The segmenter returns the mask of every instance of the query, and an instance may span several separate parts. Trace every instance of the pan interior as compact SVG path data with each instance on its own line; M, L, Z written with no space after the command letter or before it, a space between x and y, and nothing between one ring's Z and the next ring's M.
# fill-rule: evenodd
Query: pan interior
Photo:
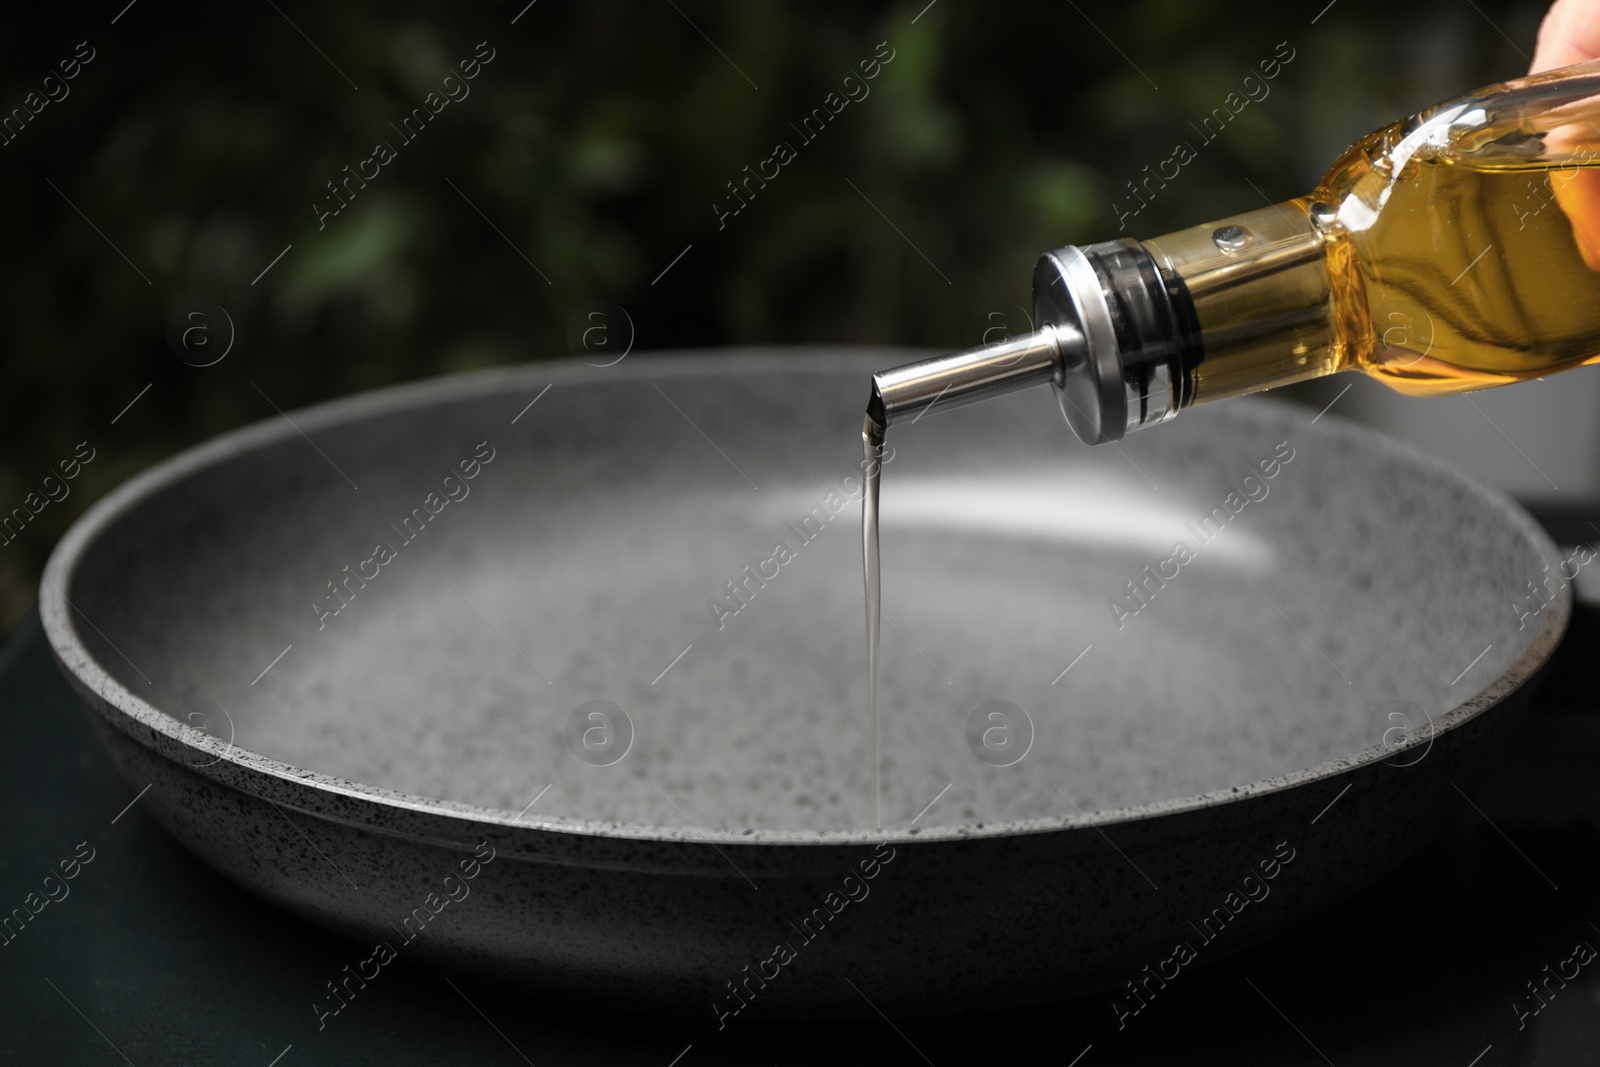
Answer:
M84 640L104 669L159 708L253 752L368 785L517 812L539 796L532 818L759 829L849 829L871 825L859 507L859 421L866 372L905 357L881 351L856 363L791 356L691 362L638 357L609 370L566 372L528 409L551 375L536 368L436 389L428 399L343 404L241 447L212 446L222 458L156 484L95 535L70 583ZM988 823L1164 801L1280 776L1378 744L1400 707L1415 727L1484 689L1524 652L1536 631L1515 608L1547 559L1543 542L1506 503L1384 444L1292 408L1244 401L1194 413L1108 448L1078 446L1041 390L893 427L883 486L883 763L885 823L903 826L940 795L919 826Z

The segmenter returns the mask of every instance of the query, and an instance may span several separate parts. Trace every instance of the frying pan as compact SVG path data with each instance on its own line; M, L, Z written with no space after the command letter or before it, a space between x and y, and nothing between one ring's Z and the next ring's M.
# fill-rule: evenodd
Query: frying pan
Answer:
M1104 991L1118 1014L1382 878L1455 814L1566 627L1570 605L1558 571L1556 548L1510 500L1377 435L1268 401L1233 402L1098 450L1076 445L1042 389L893 428L883 482L883 826L873 827L859 534L860 416L868 372L916 357L905 350L784 350L632 357L617 366L543 365L429 381L272 417L158 464L97 503L62 540L45 571L40 609L51 646L144 809L205 862L262 897L352 940L350 970L369 978L399 955L519 990L732 1020L749 1015L928 1013Z

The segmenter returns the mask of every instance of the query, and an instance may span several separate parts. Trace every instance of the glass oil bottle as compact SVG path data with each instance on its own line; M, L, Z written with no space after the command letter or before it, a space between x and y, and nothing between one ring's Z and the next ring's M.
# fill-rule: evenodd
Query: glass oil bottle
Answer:
M1600 60L1480 89L1378 130L1347 150L1308 195L1141 242L1129 239L1047 252L1035 267L1035 332L876 374L866 424L869 437L879 438L892 421L1037 384L1055 384L1066 420L1083 440L1096 444L1169 419L1186 407L1343 371L1361 371L1406 394L1433 395L1512 383L1600 360Z

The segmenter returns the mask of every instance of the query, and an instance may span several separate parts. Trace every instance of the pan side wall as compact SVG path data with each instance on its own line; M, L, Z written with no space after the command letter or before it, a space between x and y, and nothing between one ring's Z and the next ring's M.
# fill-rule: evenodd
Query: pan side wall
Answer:
M461 865L475 856L467 846L379 830L272 803L169 759L118 728L88 692L96 731L123 775L136 788L155 783L145 805L158 822L210 866L250 891L354 942L353 959L379 944L433 966L554 998L687 1014L863 1016L873 1014L845 977L886 1012L913 1014L992 1008L1111 990L1152 970L1167 972L1179 941L1196 956L1171 982L1181 986L1189 971L1268 937L1375 883L1424 846L1461 807L1454 783L1467 787L1482 771L1497 735L1529 699L1526 685L1485 713L1444 734L1414 766L1366 765L1334 778L1194 811L1107 826L996 838L918 842L898 845L726 846L726 868L690 875L656 870L651 852L696 847L679 842L640 842L637 866L552 862L518 855L516 840L536 842L542 831L486 827L495 855L466 881ZM447 901L447 875L469 892ZM1265 879L1261 863L1277 859L1276 876Z

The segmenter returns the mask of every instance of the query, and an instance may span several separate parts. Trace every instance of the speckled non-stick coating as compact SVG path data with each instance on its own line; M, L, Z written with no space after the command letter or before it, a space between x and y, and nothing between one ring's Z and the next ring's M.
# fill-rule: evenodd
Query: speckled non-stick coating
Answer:
M928 1011L989 1005L1120 985L1188 938L1202 962L1254 942L1375 880L1419 847L1454 808L1567 623L1566 590L1533 615L1528 586L1560 557L1514 503L1392 443L1296 408L1250 401L1197 410L1110 449L1077 445L1044 389L894 427L884 479L884 828L872 828L859 534L859 425L868 372L915 356L900 350L780 350L664 357L636 353L618 366L544 365L428 382L274 417L167 461L114 492L73 527L52 558L40 596L48 637L112 753L150 811L194 852L243 885L362 943L551 994L711 1013L737 1008L729 980L757 1013ZM981 761L968 742L970 713L994 699L1025 710L1032 742L1011 767ZM1211 945L1190 931L1284 843L1295 855ZM632 745L580 760L570 719L595 699L626 711ZM495 856L446 904L443 881L485 840ZM1393 707L1409 708L1411 734L1394 732Z

